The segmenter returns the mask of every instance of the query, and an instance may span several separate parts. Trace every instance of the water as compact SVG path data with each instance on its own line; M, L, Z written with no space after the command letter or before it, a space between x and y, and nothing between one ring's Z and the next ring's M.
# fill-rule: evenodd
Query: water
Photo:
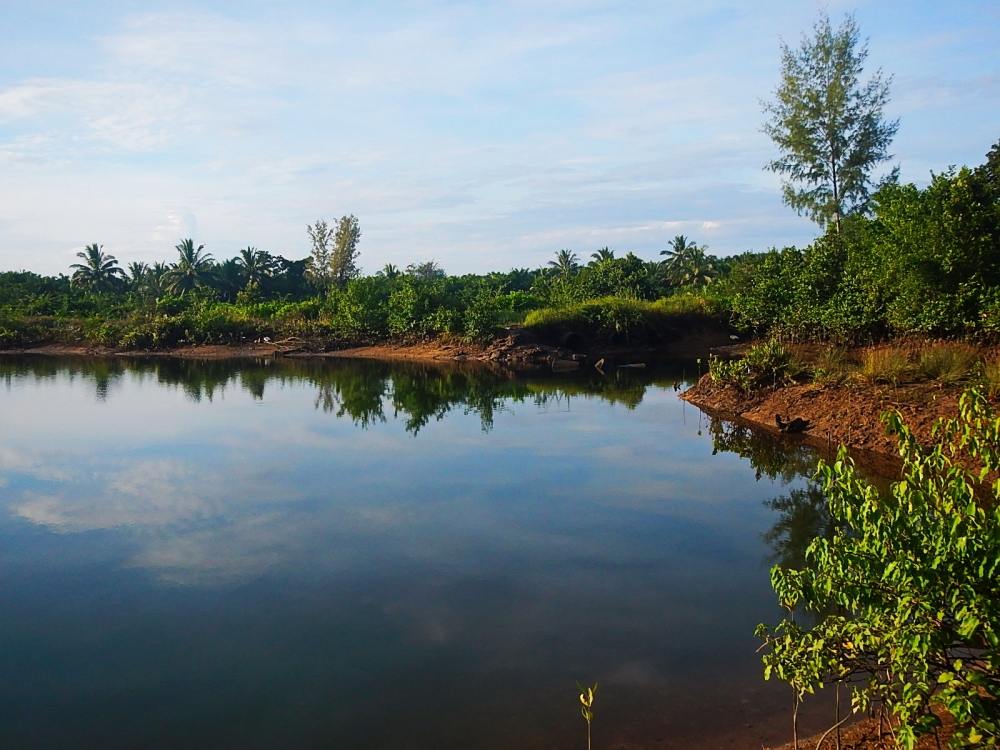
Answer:
M652 372L516 378L490 372L368 362L227 362L7 359L0 359L0 742L3 748L581 748L584 734L574 682L598 680L594 747L751 747L787 737L789 690L762 681L754 625L779 618L767 571L775 559L795 560L824 517L806 479L815 457L794 441L781 443L708 418L676 396L695 365Z

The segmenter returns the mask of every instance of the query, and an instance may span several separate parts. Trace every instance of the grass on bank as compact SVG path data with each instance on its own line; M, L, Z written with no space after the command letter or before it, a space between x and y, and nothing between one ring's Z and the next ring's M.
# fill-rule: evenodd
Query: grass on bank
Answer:
M528 312L524 319L524 327L541 332L563 331L627 338L634 333L641 331L654 336L663 332L681 316L716 316L719 312L717 304L703 295L686 293L649 301L627 297L608 296L552 307L545 307Z
M992 350L963 342L941 341L908 342L876 346L855 350L830 345L821 349L786 344L775 338L754 344L741 359L728 360L712 357L710 371L715 381L749 391L756 387L794 382L812 382L822 385L849 385L853 383L896 386L926 382L949 386L965 383L981 384L991 398L1000 396L1000 361Z

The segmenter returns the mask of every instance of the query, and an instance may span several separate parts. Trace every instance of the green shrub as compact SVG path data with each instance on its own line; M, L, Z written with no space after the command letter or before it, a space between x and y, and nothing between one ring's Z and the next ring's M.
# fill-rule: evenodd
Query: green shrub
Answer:
M548 307L530 311L526 316L524 322L525 327L550 332L563 332L569 330L627 340L640 329L654 337L670 326L675 316L658 303L625 297L602 297L559 307Z
M937 422L934 447L923 449L897 413L884 416L891 433L897 436L904 469L887 496L860 477L843 447L833 465L820 463L819 476L834 526L832 535L812 540L801 569L774 567L770 577L781 605L794 614L774 627L758 626L757 634L764 642L764 675L790 683L798 700L828 684L848 685L855 713L880 703L896 718L895 735L900 746L911 749L919 736L931 733L941 723L934 708L943 709L955 719L951 747L996 747L1000 742L1000 482L994 480L1000 470L1000 421L980 394L972 390L961 397L959 417Z
M734 386L745 393L762 386L774 386L787 381L800 373L801 369L794 361L788 349L778 339L772 339L752 346L744 357L739 359L726 360L713 355L709 359L709 372L713 380L719 384Z

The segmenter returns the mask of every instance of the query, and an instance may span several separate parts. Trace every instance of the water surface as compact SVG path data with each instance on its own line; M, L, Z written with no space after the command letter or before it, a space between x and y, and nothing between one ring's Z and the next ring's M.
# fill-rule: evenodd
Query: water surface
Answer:
M752 628L778 617L767 573L775 559L794 560L823 517L819 498L803 478L815 461L808 450L709 419L677 398L677 388L696 373L693 363L653 372L515 378L498 373L371 362L229 362L82 360L7 357L0 359L0 742L3 748L581 748L583 733L574 682L600 681L594 747L753 747L786 735L788 689L763 683Z

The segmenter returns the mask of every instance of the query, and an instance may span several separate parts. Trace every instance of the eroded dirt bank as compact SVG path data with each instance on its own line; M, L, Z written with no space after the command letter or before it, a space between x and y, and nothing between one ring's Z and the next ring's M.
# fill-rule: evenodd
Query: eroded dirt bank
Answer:
M803 435L806 441L822 447L844 444L852 449L892 456L898 452L895 438L886 434L880 414L892 410L898 410L921 442L930 442L932 425L940 416L955 416L961 388L922 383L903 386L871 385L856 383L846 385L798 384L766 388L746 395L734 386L716 384L710 375L706 375L680 397L708 412L724 417L735 417L777 434L776 414L787 421L799 417L810 422Z
M659 342L655 345L622 343L594 342L585 345L559 344L524 329L512 329L487 344L478 344L447 336L393 340L357 346L338 346L322 341L311 341L293 337L276 341L262 340L244 344L195 345L151 350L127 350L81 344L52 343L18 349L0 350L0 354L19 355L159 357L202 359L254 358L269 357L361 358L390 360L480 362L500 365L513 370L527 370L547 368L563 371L592 367L600 363L610 368L626 364L650 363L658 359L704 357L712 348L728 342L728 330L714 325L693 326L672 340Z

